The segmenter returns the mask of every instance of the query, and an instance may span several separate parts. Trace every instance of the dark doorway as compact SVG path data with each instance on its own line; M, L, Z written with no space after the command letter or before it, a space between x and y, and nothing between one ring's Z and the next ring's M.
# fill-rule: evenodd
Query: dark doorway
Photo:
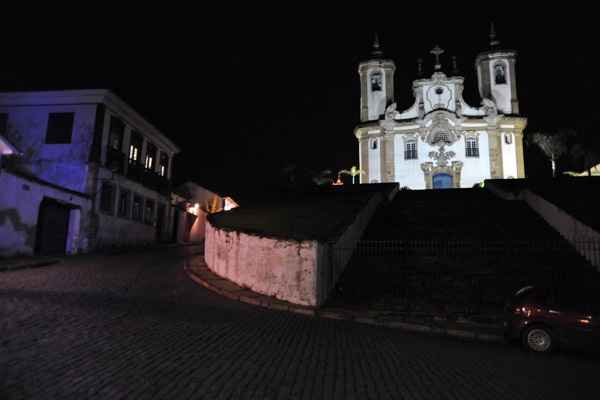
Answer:
M40 205L38 216L37 236L36 245L36 252L40 254L65 254L68 235L70 207L50 199L44 199Z
M178 230L179 220L179 210L174 208L173 224L171 236L172 238L172 242L177 243Z

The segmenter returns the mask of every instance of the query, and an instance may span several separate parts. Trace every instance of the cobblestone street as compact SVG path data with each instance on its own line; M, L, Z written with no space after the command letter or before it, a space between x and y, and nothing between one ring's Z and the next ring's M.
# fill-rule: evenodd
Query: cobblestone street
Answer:
M496 343L480 343L406 332L395 329L312 317L253 306L221 297L190 280L183 271L183 263L190 255L199 251L199 247L187 246L133 253L82 255L62 259L57 265L0 273L0 399L288 399L597 399L600 392L600 357L564 351L548 357L531 355L519 347Z

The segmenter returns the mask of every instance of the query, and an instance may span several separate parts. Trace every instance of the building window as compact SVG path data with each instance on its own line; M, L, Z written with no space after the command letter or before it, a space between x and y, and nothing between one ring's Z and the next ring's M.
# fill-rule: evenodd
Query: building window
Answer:
M104 212L112 214L113 209L114 195L114 187L112 184L104 182L102 185L100 203L100 210Z
M145 203L144 212L144 223L151 225L154 223L154 201L149 199L146 199Z
M443 130L439 130L435 132L432 144L436 144L440 142L440 141L450 145L451 141L449 140L447 132Z
M2 136L6 137L8 124L8 114L6 113L0 113L0 136Z
M416 142L414 139L408 139L406 143L405 155L405 159L416 159L417 157Z
M120 152L122 148L123 135L125 126L122 121L115 117L111 117L108 141L108 148L116 150Z
M129 149L129 163L139 163L140 161L142 144L143 138L137 133L132 131Z
M123 139L125 126L123 122L113 116L111 119L108 138L106 162L105 166L112 172L123 173L124 171L125 156L122 152Z
M508 145L512 144L512 135L509 133L507 133L504 135L505 143Z
M142 217L142 197L136 194L133 195L132 209L131 211L132 219L135 220L141 221Z
M67 144L71 142L74 118L74 113L49 113L45 144Z
M161 153L160 158L159 171L159 175L162 177L167 177L168 172L169 158L165 153Z
M466 142L466 156L469 157L477 157L479 156L479 152L477 144L477 139L474 137L467 137Z
M500 62L494 66L495 83L498 84L505 84L506 82L504 64L503 66Z
M130 199L131 195L129 191L125 191L121 190L119 196L117 213L119 217L127 218L129 217L130 209Z
M381 75L380 73L376 73L372 75L371 79L372 87L371 86L372 91L380 91L381 89Z
M157 150L155 146L151 143L148 143L147 146L146 151L145 168L148 170L153 170L154 168Z

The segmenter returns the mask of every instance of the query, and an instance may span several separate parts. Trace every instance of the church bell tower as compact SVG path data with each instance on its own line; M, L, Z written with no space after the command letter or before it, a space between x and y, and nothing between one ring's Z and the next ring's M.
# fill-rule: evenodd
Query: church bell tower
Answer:
M477 71L479 91L481 97L492 100L496 105L499 113L507 115L519 115L519 107L517 97L515 68L516 58L516 50L500 49L500 43L496 38L494 26L492 23L490 34L490 49L479 54L475 61L475 67Z
M394 80L395 63L391 60L383 59L383 53L380 48L377 35L375 35L375 39L372 53L371 51L372 59L359 63L358 72L360 76L361 88L361 103L360 118L361 122L379 120L380 116L385 113L386 107L394 102Z

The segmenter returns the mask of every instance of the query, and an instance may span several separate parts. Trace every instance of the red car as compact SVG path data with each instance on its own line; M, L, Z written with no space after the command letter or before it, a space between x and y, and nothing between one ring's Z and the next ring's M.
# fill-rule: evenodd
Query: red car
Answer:
M536 353L550 353L559 345L573 345L600 351L600 284L548 284L537 286L528 286L519 290L506 302L503 317L504 332L506 340L515 339L520 339L525 348Z

